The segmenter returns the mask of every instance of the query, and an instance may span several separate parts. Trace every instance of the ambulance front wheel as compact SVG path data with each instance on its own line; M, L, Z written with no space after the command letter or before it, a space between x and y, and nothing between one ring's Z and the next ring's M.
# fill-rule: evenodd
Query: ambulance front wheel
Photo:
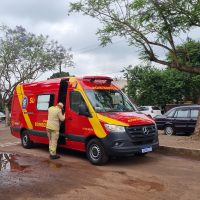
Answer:
M105 164L108 160L109 158L103 146L99 140L97 139L93 139L89 141L87 145L87 156L90 162L95 165L101 165Z
M21 142L23 147L27 149L28 149L32 148L33 144L33 143L30 139L29 137L28 130L26 130L22 132L21 137Z

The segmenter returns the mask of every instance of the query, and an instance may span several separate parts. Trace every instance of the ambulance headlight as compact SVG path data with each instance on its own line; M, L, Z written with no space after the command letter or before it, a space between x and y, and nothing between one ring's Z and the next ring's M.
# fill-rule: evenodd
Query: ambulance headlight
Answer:
M112 132L116 132L120 133L125 132L125 130L124 126L113 125L109 124L104 124L105 127L107 131Z

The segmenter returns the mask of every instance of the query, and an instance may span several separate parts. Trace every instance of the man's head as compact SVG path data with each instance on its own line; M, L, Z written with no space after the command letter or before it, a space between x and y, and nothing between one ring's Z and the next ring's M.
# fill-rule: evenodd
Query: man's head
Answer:
M59 102L57 105L57 107L60 107L58 108L63 109L64 105L63 107L63 103Z

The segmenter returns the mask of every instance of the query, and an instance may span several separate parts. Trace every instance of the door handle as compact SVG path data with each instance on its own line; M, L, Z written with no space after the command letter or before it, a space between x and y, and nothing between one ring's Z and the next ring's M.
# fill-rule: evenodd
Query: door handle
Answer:
M30 114L28 115L33 114L35 113L32 112L24 112L24 114Z

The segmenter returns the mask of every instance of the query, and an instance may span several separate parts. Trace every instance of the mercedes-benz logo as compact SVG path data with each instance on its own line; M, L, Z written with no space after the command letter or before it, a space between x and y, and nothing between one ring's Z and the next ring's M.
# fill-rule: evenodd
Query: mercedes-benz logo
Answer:
M149 133L149 129L147 127L143 127L143 133L146 135L150 134Z

